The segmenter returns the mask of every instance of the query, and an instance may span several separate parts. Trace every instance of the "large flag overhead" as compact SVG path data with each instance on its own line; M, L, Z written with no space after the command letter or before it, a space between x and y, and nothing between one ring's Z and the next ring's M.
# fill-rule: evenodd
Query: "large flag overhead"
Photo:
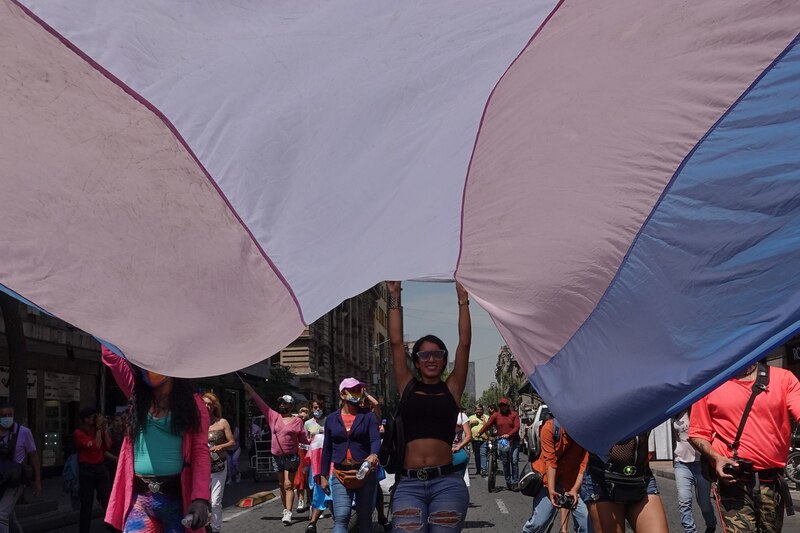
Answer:
M131 360L158 372L187 376L209 375L244 367L280 349L334 305L384 279L460 280L493 318L534 385L578 440L596 451L661 421L797 331L800 314L800 3L792 1L563 0L313 1L0 0L0 283L4 290L105 340Z

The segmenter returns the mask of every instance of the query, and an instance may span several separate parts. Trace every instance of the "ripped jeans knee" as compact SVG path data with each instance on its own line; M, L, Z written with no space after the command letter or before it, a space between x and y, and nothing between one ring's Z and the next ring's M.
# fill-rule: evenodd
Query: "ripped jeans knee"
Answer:
M462 514L456 511L439 510L429 514L427 520L423 520L423 514L421 509L415 508L399 509L393 513L393 530L398 531L414 532L421 531L426 531L432 527L458 528L460 531L463 518Z
M399 481L392 499L392 525L395 532L447 533L462 531L469 503L469 494L463 479L463 471L452 474L438 477L433 480L423 481L415 479L403 478Z

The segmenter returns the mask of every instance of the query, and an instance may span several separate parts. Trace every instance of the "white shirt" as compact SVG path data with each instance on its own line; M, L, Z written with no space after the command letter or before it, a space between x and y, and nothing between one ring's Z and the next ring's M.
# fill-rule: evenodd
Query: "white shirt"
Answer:
M699 455L695 448L688 442L689 420L689 411L685 411L678 416L672 419L673 426L677 435L678 439L676 443L674 452L676 460L683 463L691 463L699 460Z

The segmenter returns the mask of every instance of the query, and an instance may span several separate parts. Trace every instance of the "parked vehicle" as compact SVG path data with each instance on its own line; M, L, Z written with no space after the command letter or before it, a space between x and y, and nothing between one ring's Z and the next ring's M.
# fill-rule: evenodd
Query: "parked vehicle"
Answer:
M539 437L541 425L547 420L554 417L547 405L541 404L536 410L531 423L528 426L526 437L528 445L528 458L531 463L538 458L541 452L541 445Z

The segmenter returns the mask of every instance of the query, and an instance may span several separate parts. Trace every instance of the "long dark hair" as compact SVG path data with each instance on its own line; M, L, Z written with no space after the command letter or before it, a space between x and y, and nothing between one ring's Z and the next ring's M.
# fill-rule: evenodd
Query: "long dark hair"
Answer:
M168 407L171 414L171 430L173 434L180 435L186 432L197 432L200 428L200 415L194 396L194 389L192 380L172 377L172 389L169 395L169 403ZM126 415L128 419L128 433L131 438L135 438L144 429L149 411L154 399L152 388L143 380L141 368L129 362L134 378L134 386L133 393L130 398Z

